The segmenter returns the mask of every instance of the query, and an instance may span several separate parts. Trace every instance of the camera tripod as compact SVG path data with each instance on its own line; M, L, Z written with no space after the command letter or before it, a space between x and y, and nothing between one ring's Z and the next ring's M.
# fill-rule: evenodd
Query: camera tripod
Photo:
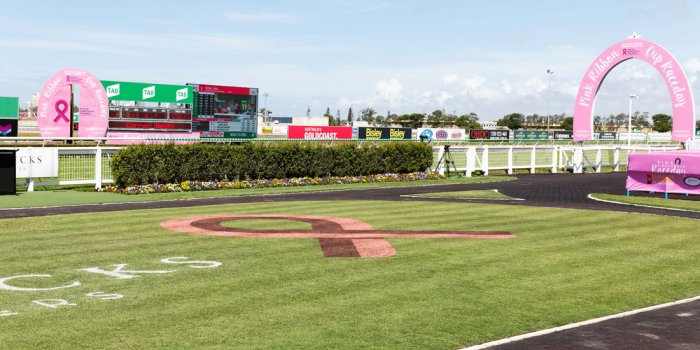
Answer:
M435 170L439 169L444 164L445 166L447 177L450 177L451 171L451 167L455 174L457 174L457 169L450 150L450 145L444 145L444 151L436 166Z

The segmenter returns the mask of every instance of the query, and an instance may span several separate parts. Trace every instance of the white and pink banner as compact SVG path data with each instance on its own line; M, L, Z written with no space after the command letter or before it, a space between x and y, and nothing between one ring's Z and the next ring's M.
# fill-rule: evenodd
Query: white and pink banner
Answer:
M88 138L92 137L99 138L104 137L108 127L108 102L105 91L99 79L87 71L76 69L64 69L52 75L45 84L40 94L38 102L37 121L41 136L46 138L57 137L70 137L71 120L72 87L80 86L79 101L79 113L80 117L79 132L80 137Z
M695 194L700 195L700 152L682 152L639 153L633 153L629 155L628 172L626 187L627 191L650 191L666 193Z
M661 75L667 86L671 99L673 121L672 140L680 142L684 142L694 137L694 101L690 85L681 64L667 50L655 43L637 38L630 38L614 45L606 50L591 64L582 80L578 91L574 113L574 133L573 137L575 141L585 141L593 139L593 114L596 97L601 84L609 72L620 63L633 58L642 60L653 66Z

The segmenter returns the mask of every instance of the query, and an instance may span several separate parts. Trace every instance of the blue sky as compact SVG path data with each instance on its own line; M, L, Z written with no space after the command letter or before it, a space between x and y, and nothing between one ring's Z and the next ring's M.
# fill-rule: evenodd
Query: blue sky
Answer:
M441 109L460 114L476 112L482 120L494 120L510 112L547 114L547 68L557 71L551 78L550 113L572 113L577 86L589 64L606 48L635 32L665 47L683 64L697 94L700 74L700 45L696 44L700 29L700 1L672 0L569 1L565 0L421 1L354 0L302 1L126 1L115 2L75 1L6 3L0 18L0 95L20 97L21 102L29 99L52 73L67 67L83 68L106 80L183 84L188 82L256 87L269 94L268 106L275 116L304 115L308 105L315 116L324 113L327 107L345 116L350 105L355 111L372 106L379 114L425 112ZM634 109L651 113L670 113L671 102L662 79L650 65L632 60L622 64L609 75L600 91L595 114L626 113L629 93L639 93Z

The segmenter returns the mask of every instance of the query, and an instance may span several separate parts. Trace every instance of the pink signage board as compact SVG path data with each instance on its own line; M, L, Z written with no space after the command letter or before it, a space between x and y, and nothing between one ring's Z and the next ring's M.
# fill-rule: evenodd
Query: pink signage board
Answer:
M45 84L40 94L38 103L37 120L42 137L70 137L70 122L71 86L80 86L79 103L80 112L79 136L86 138L104 138L108 125L108 102L104 88L98 79L89 72L78 69L64 69L52 75Z
M650 191L667 193L696 194L700 195L700 152L682 152L639 153L633 153L629 155L628 172L626 187L627 191Z
M595 59L586 72L582 80L577 94L574 112L574 132L573 137L575 141L585 141L593 139L593 112L597 93L603 81L609 72L621 62L631 59L640 59L650 64L660 73L667 86L671 99L673 121L672 140L682 142L694 138L695 121L694 112L694 101L690 85L681 64L675 59L673 55L658 44L637 38L630 38L611 46Z

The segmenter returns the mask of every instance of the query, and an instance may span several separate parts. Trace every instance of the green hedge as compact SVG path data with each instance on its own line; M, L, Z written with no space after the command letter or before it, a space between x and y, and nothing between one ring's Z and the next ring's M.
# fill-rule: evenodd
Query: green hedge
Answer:
M116 183L121 186L155 183L171 183L189 180L198 181L255 179L278 179L296 177L353 176L389 173L409 173L427 170L432 163L433 151L427 144L407 142L357 145L353 143L345 143L333 145L313 143L247 143L240 145L222 145L202 144L180 145L140 145L127 147L117 152L112 161L112 174Z

